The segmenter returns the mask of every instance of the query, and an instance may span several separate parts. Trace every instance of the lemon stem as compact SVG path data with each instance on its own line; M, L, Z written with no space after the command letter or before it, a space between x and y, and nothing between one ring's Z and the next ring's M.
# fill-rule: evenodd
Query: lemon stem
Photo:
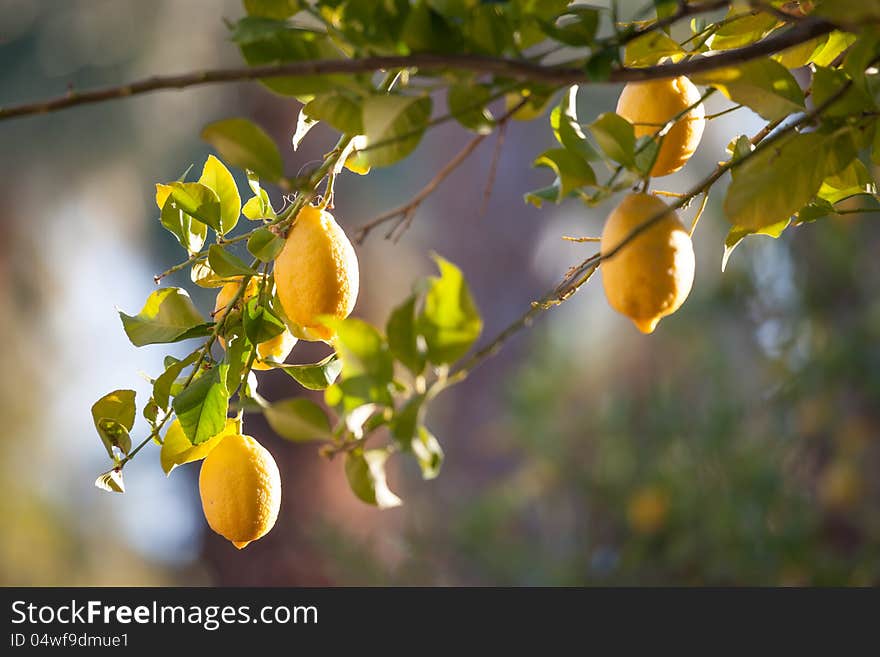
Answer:
M706 207L709 196L709 189L706 189L703 193L701 201L696 214L694 218L690 229L689 234L692 238L698 223Z

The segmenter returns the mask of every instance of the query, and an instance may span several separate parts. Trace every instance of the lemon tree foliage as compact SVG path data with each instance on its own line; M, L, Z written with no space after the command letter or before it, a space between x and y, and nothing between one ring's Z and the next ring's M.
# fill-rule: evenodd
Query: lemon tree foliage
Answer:
M230 38L247 65L279 72L259 79L298 115L294 129L279 142L249 118L227 117L204 126L202 137L214 150L197 174L161 181L154 187L159 222L183 248L182 261L156 278L161 284L135 316L120 312L123 329L134 347L183 342L192 347L182 358L167 356L140 411L150 430L133 442L137 409L133 390L114 390L92 406L93 422L113 466L95 482L103 490L124 492L123 469L149 442L159 443L159 462L166 474L187 463L203 460L199 489L209 526L241 548L272 529L280 505L281 477L270 453L243 432L248 415L262 413L275 433L293 442L309 444L342 467L355 497L384 509L401 504L386 475L391 459L409 460L427 481L437 476L443 461L442 438L429 430L432 399L465 376L538 312L568 299L598 268L609 303L647 334L685 302L696 274L692 235L711 194L730 226L720 264L750 235L781 236L790 230L837 215L878 209L872 165L880 163L880 27L880 3L872 1L655 2L636 16L564 0L386 0L243 0L244 15L230 25ZM372 323L358 313L359 255L345 230L353 219L331 215L333 194L344 194L345 177L396 164L417 149L427 129L451 121L477 141L511 121L534 121L546 131L546 144L531 160L553 177L523 198L535 206L564 203L610 206L600 246L517 322L473 353L484 324L463 272L451 260L435 255L437 274L415 282L383 322ZM751 111L764 127L752 135L713 134L713 143L729 143L726 153L715 153L702 137L714 130L713 119L734 110ZM285 165L319 122L340 134L318 166ZM624 82L614 112L601 112L585 99L588 86ZM287 373L291 392L280 400L261 396L258 372L271 369ZM185 288L163 284L169 275L185 276L195 286L217 290L214 309L198 309ZM327 354L316 362L301 362L296 341L324 342ZM690 186L656 189L656 179L687 167ZM420 199L399 217L398 235L412 220ZM721 110L709 115L703 102L714 93ZM682 214L699 198L699 208L687 222Z

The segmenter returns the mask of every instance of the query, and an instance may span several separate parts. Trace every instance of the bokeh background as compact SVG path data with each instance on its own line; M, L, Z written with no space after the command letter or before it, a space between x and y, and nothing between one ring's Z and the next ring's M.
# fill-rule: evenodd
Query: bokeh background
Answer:
M423 483L413 463L398 463L388 475L405 505L382 512L358 502L347 489L340 460L325 462L309 446L294 446L272 435L258 416L247 427L276 456L284 483L283 511L273 532L240 553L208 529L200 512L196 464L162 475L156 447L147 448L126 469L126 495L111 495L93 488L94 477L108 465L88 412L93 401L111 389L135 387L143 403L150 387L140 374L161 372L162 346L134 349L121 330L115 307L136 312L153 288L152 275L179 261L179 248L157 222L152 183L176 178L191 162L199 168L210 150L197 136L206 122L232 116L250 116L285 145L293 132L299 106L250 82L169 92L0 123L0 492L0 585L578 585L641 584L880 585L880 272L880 228L869 214L791 229L780 239L749 237L720 274L725 224L716 190L695 236L699 272L688 303L648 338L607 307L598 276L569 301L545 316L433 405L427 422L445 448L446 462L439 479ZM503 328L592 249L563 241L561 235L597 235L609 206L591 209L575 201L538 210L523 203L522 193L549 182L548 173L528 166L553 140L546 119L509 128L487 214L479 212L493 146L488 142L423 205L411 229L397 245L375 233L359 251L363 288L355 314L381 325L416 277L431 272L431 249L462 266L483 315L487 337ZM0 105L151 75L240 63L223 21L241 15L238 0L0 0ZM336 217L349 230L410 197L468 140L463 130L448 123L428 133L416 154L394 168L338 181ZM711 122L699 151L684 172L662 180L661 189L682 190L722 159L729 138L759 129L759 118L742 109ZM289 174L321 156L335 140L331 132L316 128L297 152L284 148ZM619 87L595 86L581 91L579 108L584 122L613 107ZM294 383L282 373L262 374L261 392L271 399L297 394ZM290 357L303 362L318 353L301 344ZM193 296L207 312L213 294L196 288ZM727 106L715 96L710 112ZM187 285L186 275L168 283Z

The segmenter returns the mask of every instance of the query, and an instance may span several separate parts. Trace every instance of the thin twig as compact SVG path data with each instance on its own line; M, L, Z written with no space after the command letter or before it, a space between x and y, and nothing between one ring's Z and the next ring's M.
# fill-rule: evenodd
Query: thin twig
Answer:
M709 114L704 117L707 121L715 119L738 110L743 108L746 106L739 104L732 107L720 111L713 114Z
M560 85L597 83L579 67L548 66L526 60L475 55L439 54L413 54L404 56L380 56L351 59L305 61L252 67L207 70L171 76L155 76L123 85L79 92L72 91L54 99L0 108L0 121L25 116L54 112L81 105L98 103L166 89L180 89L198 85L286 77L300 77L313 75L354 73L403 68L417 68L424 72L448 69L466 70L521 80L528 80ZM836 26L819 18L808 17L782 32L743 47L679 62L640 68L621 67L611 71L605 82L613 83L651 80L705 72L763 57L831 32Z
M404 204L382 214L357 228L353 239L360 246L376 227L394 219L398 220L385 235L386 239L398 239L411 223L415 213L423 201L454 171L467 159L470 155L491 133L477 135L469 142L413 197ZM526 103L527 99L523 98L496 122L501 131L511 117Z
M664 18L658 20L639 30L634 30L613 41L616 46L623 46L634 40L658 30L664 29L673 25L684 18L720 9L726 7L730 4L729 0L716 0L711 2L707 2L700 4L679 3L676 11L672 14Z
M579 243L594 242L600 242L602 238L598 237L593 237L589 236L581 237L565 236L565 235L561 238L567 241Z
M193 254L187 260L174 265L159 274L153 275L154 282L158 285L162 279L185 268L190 265L194 264L198 261L206 257L208 253L206 249L205 251L200 251Z
M702 199L699 207L692 221L691 227L689 233L692 238L694 233L701 216L702 216L707 204L709 196L709 191L707 188L703 193Z
M501 154L506 134L507 123L506 121L500 125L497 136L492 158L482 199L480 211L478 216L481 218L485 216L488 210L490 198L494 187Z
M361 245L372 230L388 221L405 215L419 206L437 187L444 180L459 166L464 162L467 158L485 139L489 135L477 135L462 148L417 194L404 204L386 212L359 227L354 234L354 241Z

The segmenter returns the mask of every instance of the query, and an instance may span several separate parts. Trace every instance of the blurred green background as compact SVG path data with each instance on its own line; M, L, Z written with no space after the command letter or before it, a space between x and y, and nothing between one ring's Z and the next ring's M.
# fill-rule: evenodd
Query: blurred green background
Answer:
M113 388L136 387L142 402L150 386L137 373L161 370L162 347L131 348L119 324L115 307L136 312L153 287L152 276L180 259L174 240L157 222L152 183L176 178L191 162L200 167L209 150L197 137L203 123L231 116L250 116L286 145L295 126L299 105L248 82L171 92L0 123L0 363L0 407L4 424L0 445L0 512L7 525L0 542L0 585L597 585L623 584L880 585L880 296L880 229L871 216L852 215L788 230L782 239L749 238L736 250L723 276L719 268L726 225L716 190L695 236L697 281L686 305L648 337L607 307L598 277L435 403L427 422L445 448L446 462L438 480L423 482L414 464L398 463L388 475L405 505L379 512L350 495L339 460L330 462L272 435L258 416L246 428L275 454L285 483L281 515L271 534L240 553L208 529L199 506L195 464L163 477L156 448L145 449L126 470L127 494L111 496L92 487L107 458L88 415L91 402ZM538 210L522 203L522 194L549 181L528 164L553 141L546 119L510 126L487 215L479 212L493 147L488 142L423 205L410 231L396 245L375 234L359 250L363 287L355 314L381 325L415 278L431 271L431 249L463 267L485 320L487 337L501 329L592 250L560 236L597 234L610 205L591 210L575 201ZM0 105L151 75L240 63L221 18L241 15L238 1L0 0ZM456 125L431 131L408 161L362 178L349 174L338 181L336 216L347 231L409 198L469 139ZM711 122L698 153L683 173L661 180L660 189L681 190L721 160L730 137L758 130L760 119L742 110ZM298 152L283 147L290 174L320 157L334 142L330 131L315 129ZM619 87L599 86L581 90L579 111L584 121L613 108ZM261 377L261 392L270 399L295 395L292 381L281 372ZM319 352L301 343L290 358L304 363ZM208 311L213 295L195 288L194 299ZM726 107L715 95L710 112Z

